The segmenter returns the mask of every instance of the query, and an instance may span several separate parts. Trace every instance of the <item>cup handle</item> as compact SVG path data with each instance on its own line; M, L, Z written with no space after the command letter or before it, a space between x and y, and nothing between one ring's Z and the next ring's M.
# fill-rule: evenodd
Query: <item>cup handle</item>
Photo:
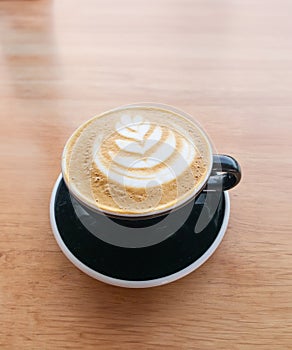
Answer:
M236 186L240 182L241 178L241 170L240 166L236 160L232 156L217 154L213 154L213 166L211 174L207 182L206 187L204 191L214 190L218 190L225 191L230 189Z

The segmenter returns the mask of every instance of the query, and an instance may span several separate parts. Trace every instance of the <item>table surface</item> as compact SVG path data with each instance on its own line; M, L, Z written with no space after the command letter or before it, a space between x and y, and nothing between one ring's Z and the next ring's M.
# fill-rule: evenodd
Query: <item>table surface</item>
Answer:
M89 1L65 0L13 1L0 1L0 133L1 205L0 260L0 349L113 349L162 348L185 349L292 349L292 213L291 209L292 181L292 116L292 3L288 1L245 1L225 0L221 1L159 0ZM238 187L230 191L231 215L229 227L222 243L213 256L195 272L169 285L143 290L124 289L103 284L85 275L72 265L61 252L51 232L48 210L51 191L60 170L60 156L65 142L74 129L91 116L117 106L138 101L160 102L173 105L195 116L207 131L214 142L217 152L230 154L239 160L243 169L243 179Z

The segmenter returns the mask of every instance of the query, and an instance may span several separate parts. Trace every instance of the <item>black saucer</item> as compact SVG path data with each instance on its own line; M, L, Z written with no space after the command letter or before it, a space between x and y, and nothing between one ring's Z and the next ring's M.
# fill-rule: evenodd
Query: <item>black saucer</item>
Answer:
M220 243L225 233L229 217L229 197L227 193L211 193L207 204L206 194L202 193L193 204L191 213L180 229L165 240L157 244L143 248L123 248L106 243L89 232L78 219L73 208L68 190L60 175L53 192L51 202L51 224L58 243L63 251L72 262L83 271L96 278L112 284L134 287L140 287L139 282L146 281L150 283L141 286L149 286L166 283L179 278L194 270L210 257ZM202 209L206 215L212 215L207 226L197 233L193 233L198 215L202 214ZM216 208L211 208L210 203L216 203Z

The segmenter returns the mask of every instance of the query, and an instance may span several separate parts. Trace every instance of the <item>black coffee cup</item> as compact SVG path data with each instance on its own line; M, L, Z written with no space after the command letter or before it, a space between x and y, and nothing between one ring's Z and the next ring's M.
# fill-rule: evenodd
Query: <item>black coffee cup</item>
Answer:
M103 210L89 202L77 192L71 184L66 175L66 166L65 157L63 156L62 168L63 178L71 196L74 207L79 216L83 218L83 223L91 228L92 234L99 235L102 230L102 239L106 240L111 244L122 245L126 244L134 247L143 246L143 236L150 235L149 227L152 233L158 226L158 231L162 233L161 235L156 234L156 239L150 242L154 243L168 237L174 229L168 230L162 228L168 228L174 226L174 222L186 220L188 214L190 214L191 206L196 204L196 201L202 192L221 192L229 190L234 187L240 182L241 176L241 170L239 164L233 157L226 155L214 154L213 148L208 137L200 125L196 122L187 114L172 107L161 105L144 103L120 107L116 110L131 108L136 106L141 107L146 106L166 109L187 118L199 128L209 148L209 159L206 159L208 167L200 186L180 203L166 209L159 210L155 210L145 213L137 213L133 214L108 212ZM139 227L142 239L139 238L137 243L137 233L133 234L133 230L137 230ZM66 145L64 151L65 155L68 146ZM142 233L143 229L148 232ZM124 238L127 233L128 239ZM146 243L149 245L149 238Z

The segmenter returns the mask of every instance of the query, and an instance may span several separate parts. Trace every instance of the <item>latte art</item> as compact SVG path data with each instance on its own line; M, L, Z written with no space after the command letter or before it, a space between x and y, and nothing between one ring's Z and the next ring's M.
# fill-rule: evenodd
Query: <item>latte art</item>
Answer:
M64 179L66 183L77 197L92 208L96 208L111 214L139 214L155 213L178 205L200 190L210 170L211 160L211 150L207 140L197 125L187 118L164 108L131 106L108 112L90 120L79 128L71 137L65 147L62 166Z
M115 133L106 141L98 147L94 159L95 165L109 180L114 181L123 186L135 188L141 188L152 187L172 181L178 177L189 168L194 159L196 152L194 147L189 140L168 128L163 127L149 122L138 115L132 118L127 115L122 115L120 121L116 123Z

